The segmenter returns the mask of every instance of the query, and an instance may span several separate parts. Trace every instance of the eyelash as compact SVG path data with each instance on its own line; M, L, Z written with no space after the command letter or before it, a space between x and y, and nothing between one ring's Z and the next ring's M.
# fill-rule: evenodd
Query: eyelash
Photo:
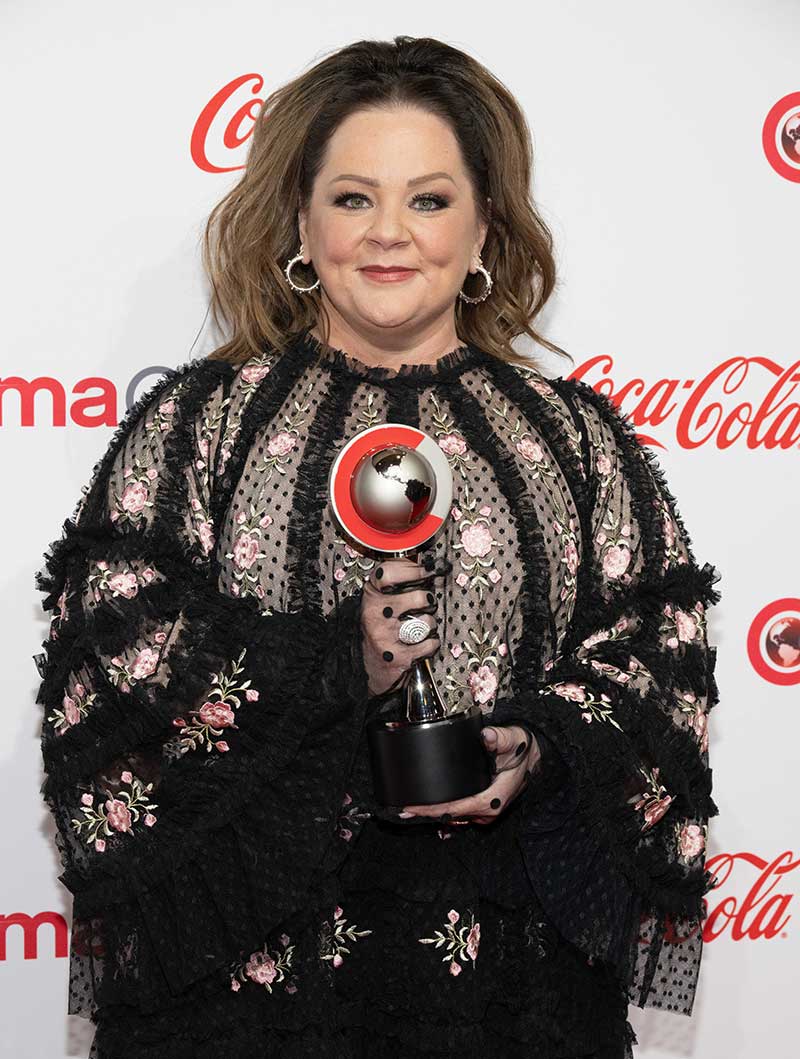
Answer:
M438 209L419 210L418 212L428 212L435 213L449 205L449 200L443 196L437 194L423 193L418 193L412 197L412 202L428 199L437 203ZM343 192L334 199L334 206L343 205L348 199L355 198L367 198L367 196L359 192ZM347 207L347 209L355 210L355 208Z

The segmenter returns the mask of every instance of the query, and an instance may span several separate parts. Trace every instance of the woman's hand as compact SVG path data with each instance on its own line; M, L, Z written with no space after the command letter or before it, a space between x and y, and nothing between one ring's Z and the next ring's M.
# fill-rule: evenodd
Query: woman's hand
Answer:
M436 632L436 620L427 621L433 631L422 641L413 645L403 644L398 637L399 624L411 615L436 614L435 595L425 587L395 592L386 591L407 582L426 581L431 587L435 576L422 566L406 558L382 561L364 586L361 607L361 622L363 634L363 661L369 678L368 689L370 695L378 695L390 688L410 667L416 659L432 656L440 647L440 640Z
M476 795L450 802L417 806L405 806L399 815L403 817L416 816L440 817L447 814L452 818L449 822L487 824L496 819L504 810L524 789L531 773L541 759L541 752L536 738L519 725L499 726L485 726L482 733L487 750L496 752L495 764L498 772L490 786ZM523 757L529 736L532 741L528 753Z

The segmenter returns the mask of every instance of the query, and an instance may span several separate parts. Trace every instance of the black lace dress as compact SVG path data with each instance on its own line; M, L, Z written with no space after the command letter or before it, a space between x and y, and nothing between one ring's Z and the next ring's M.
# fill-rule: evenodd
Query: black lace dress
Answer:
M630 1058L635 1038L626 1016L629 1002L691 1013L702 949L707 821L713 815L706 715L718 698L705 609L719 600L715 567L698 565L662 471L612 404L583 383L504 364L468 344L429 365L373 369L303 333L284 351L266 350L238 368L205 359L169 371L126 415L36 579L52 623L38 663L45 776L42 793L54 816L65 885L74 896L69 1010L97 1021L92 1059L416 1055ZM524 723L538 736L544 756L525 791L489 826L399 818L373 801L363 725L372 712L361 651L360 592L379 562L341 538L327 503L327 473L343 442L382 420L414 424L436 439L452 465L455 490L451 518L431 546L439 567L438 626L443 645L431 664L450 711L478 702L487 723Z

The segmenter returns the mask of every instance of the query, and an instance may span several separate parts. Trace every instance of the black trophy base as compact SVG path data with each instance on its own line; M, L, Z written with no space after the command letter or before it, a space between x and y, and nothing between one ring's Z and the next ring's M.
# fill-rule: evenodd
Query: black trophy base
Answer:
M366 724L374 793L379 804L390 806L426 805L455 800L476 794L490 785L492 777L492 760L481 739L482 715L479 706L473 705L467 710L439 720L420 723L374 718Z

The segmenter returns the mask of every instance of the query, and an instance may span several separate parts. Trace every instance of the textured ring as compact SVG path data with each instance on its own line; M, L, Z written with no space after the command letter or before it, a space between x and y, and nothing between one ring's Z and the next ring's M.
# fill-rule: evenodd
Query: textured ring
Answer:
M408 645L416 644L422 641L429 635L430 627L425 621L418 617L413 617L404 621L400 626L398 632L398 637L401 642Z

